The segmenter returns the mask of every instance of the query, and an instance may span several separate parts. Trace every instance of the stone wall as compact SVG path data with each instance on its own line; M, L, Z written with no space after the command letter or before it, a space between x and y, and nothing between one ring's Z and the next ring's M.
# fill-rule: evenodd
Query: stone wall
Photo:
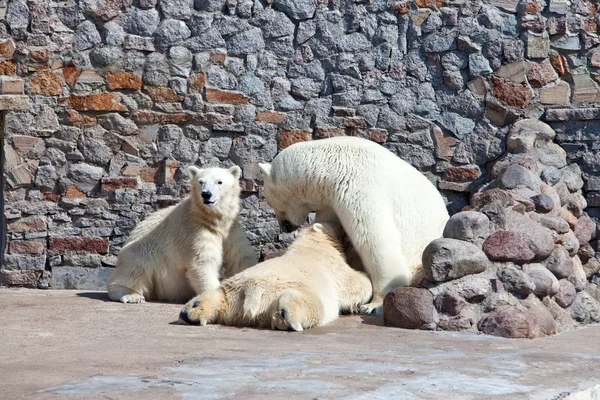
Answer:
M0 109L3 115L4 216L7 222L6 241L0 284L18 286L92 289L102 287L129 232L148 212L175 203L190 190L183 168L189 165L240 165L243 169L243 220L250 239L262 256L285 247L288 237L280 234L272 214L261 196L257 161L269 161L282 149L294 143L340 135L368 137L415 165L436 183L453 213L463 209L472 193L489 180L488 165L504 153L509 125L523 117L546 119L557 132L557 140L582 168L589 215L598 217L600 206L599 112L593 108L600 98L596 82L600 59L596 3L584 1L438 0L395 1L381 0L154 0L0 1Z

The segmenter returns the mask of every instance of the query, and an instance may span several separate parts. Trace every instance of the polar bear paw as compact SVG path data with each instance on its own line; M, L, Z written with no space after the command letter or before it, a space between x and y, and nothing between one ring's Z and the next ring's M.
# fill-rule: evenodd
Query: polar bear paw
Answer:
M182 324L199 325L203 326L207 325L207 318L203 315L205 310L201 303L201 301L196 298L194 298L184 306L179 315L179 323Z
M283 308L273 313L271 325L272 329L280 330L284 330L303 331L302 323L296 318L298 316L293 311L291 312L284 308Z
M135 293L131 294L123 295L123 296L119 298L119 301L123 303L145 303L145 299L142 295Z
M359 310L361 315L362 314L367 314L382 315L383 313L383 302L381 301L373 301L373 302L362 305Z

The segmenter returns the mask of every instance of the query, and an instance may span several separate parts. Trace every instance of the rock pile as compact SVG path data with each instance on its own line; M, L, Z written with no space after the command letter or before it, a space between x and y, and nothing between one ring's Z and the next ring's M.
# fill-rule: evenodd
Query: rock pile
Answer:
M385 320L388 324L405 328L480 331L487 334L515 338L533 338L567 331L577 326L600 321L600 262L595 252L598 247L596 223L583 211L587 205L581 191L583 184L582 175L577 164L568 164L565 151L553 141L555 133L548 125L536 120L521 120L512 126L507 141L507 152L489 168L493 180L472 196L470 205L450 218L441 238L430 243L423 253L423 263L426 279L422 288L397 288L386 297L384 305Z

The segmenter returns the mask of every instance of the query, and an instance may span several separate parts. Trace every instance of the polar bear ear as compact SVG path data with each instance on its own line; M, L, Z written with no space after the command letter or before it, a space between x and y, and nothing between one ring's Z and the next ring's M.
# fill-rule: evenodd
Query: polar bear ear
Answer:
M194 179L202 170L199 168L195 166L189 166L188 169L188 173L191 179Z
M228 169L229 171L234 177L237 181L241 176L241 172L242 174L241 168L238 166L233 166Z
M324 228L322 224L318 223L314 223L312 226L312 230L316 232L322 232Z
M260 169L265 176L270 176L272 167L270 163L258 163L258 165Z

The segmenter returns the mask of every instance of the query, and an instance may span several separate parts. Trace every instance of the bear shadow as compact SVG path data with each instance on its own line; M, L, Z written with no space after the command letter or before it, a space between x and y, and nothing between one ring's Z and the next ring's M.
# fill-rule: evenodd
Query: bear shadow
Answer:
M362 319L362 324L368 325L379 326L386 326L383 315L360 315L361 321Z
M105 302L111 302L107 292L84 292L75 294L79 297L87 298L95 300L97 300Z

